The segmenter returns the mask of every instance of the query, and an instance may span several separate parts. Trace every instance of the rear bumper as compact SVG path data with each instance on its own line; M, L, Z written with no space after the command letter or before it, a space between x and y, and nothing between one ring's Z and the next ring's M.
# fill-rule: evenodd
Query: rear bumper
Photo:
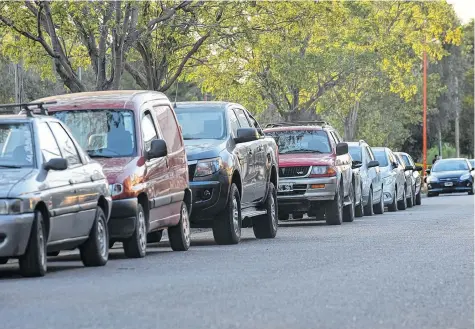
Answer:
M127 238L131 236L135 230L137 209L138 202L136 198L131 198L129 199L125 199L113 200L112 203L111 215L108 224L110 238L114 239L123 238Z
M32 224L34 220L34 213L27 213L29 214L9 215L0 215L0 257L16 257L21 256L25 253L31 231Z

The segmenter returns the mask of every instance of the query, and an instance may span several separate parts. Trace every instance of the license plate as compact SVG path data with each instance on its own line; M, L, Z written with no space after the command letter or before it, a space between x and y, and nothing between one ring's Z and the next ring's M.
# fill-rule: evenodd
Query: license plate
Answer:
M289 192L293 191L293 184L289 183L287 184L279 184L278 187L278 191L281 192Z
M447 187L453 186L453 182L445 182L444 186L445 185Z

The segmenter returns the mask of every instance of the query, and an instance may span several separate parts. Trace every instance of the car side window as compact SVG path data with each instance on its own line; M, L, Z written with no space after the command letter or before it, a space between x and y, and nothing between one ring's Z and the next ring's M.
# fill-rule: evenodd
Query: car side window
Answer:
M337 142L336 141L335 136L334 136L332 131L329 131L327 132L329 140L333 147L336 147Z
M389 158L391 165L396 162L396 161L392 152L389 152Z
M81 163L80 157L76 148L73 141L66 131L62 126L62 125L56 122L51 122L50 127L57 141L62 154L64 158L68 160L69 166L73 166L77 165Z
M179 130L178 125L172 110L168 105L162 105L164 106L153 107L156 112L156 116L160 129L163 134L163 137L167 145L168 151L171 153L178 151L182 146L182 141Z
M147 111L143 117L141 123L142 132L144 147L145 147L145 151L149 151L151 146L151 142L155 139L158 139L157 134L150 112Z
M237 116L236 115L234 111L229 109L227 112L228 112L228 115L230 123L231 130L233 137L237 137L237 131L240 127Z
M245 112L241 109L235 109L235 111L237 115L238 120L241 128L251 128L251 126L246 116Z
M250 122L251 122L252 127L256 128L259 131L261 136L263 136L263 132L260 126L253 116L247 111L246 111Z
M338 143L343 141L343 140L337 131L336 130L334 131L333 132L336 138L336 140Z
M62 158L61 152L58 145L56 140L49 126L44 122L43 122L38 125L38 135L42 137L40 137L40 148L43 156L44 162L48 162L50 160L54 158Z
M367 147L363 147L365 155L366 161L366 163L368 163L374 159L371 158L371 154L370 154L368 149Z

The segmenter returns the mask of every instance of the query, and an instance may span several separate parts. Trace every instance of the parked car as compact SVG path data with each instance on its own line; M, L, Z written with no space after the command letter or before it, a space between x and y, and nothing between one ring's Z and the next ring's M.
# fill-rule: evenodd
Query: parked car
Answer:
M470 159L469 161L472 168L475 168L475 159Z
M414 167L407 165L404 161L402 156L399 152L395 152L394 154L398 163L403 169L405 173L406 182L405 187L406 185L406 204L407 208L412 208L415 204L415 186L413 177L412 173L414 169Z
M122 242L125 254L128 258L137 258L146 256L147 240L160 241L162 230L167 229L171 247L175 251L186 251L190 245L190 235L189 216L192 204L188 178L188 169L182 136L171 104L164 94L151 91L106 91L101 92L77 93L50 97L40 100L45 102L56 101L55 105L49 107L49 112L69 126L82 147L86 150L89 156L102 164L110 185L113 200L111 218L109 222L110 240L110 248L117 241Z
M274 140L265 136L256 120L245 108L238 104L222 102L185 102L176 104L175 110L183 132L188 160L190 185L193 193L193 213L191 219L192 227L212 228L215 241L219 244L237 244L241 237L241 227L252 227L256 238L272 238L276 237L278 212L275 187L278 183L277 147Z
M406 169L408 173L412 178L413 188L414 193L413 198L413 205L421 205L422 198L421 197L422 182L422 178L419 172L423 169L421 166L416 165L412 157L408 153L402 152L396 152L401 157L404 162Z
M427 169L428 176L427 180L428 186L428 197L438 196L439 194L448 193L468 192L469 196L474 194L475 170L467 159L461 158L451 158L449 159L443 159L439 160L432 166L431 170Z
M348 142L349 151L353 160L362 164L360 168L361 182L361 187L363 199L363 203L364 215L371 216L375 213L378 214L384 214L384 208L383 182L379 165L379 164L369 145L365 141L361 140L358 142Z
M0 264L5 264L9 258L19 258L20 274L27 276L43 276L47 271L47 254L56 254L65 249L74 249L79 247L81 259L85 266L104 266L108 260L108 234L107 223L110 215L111 201L109 186L100 164L90 159L81 148L68 129L57 119L46 116L35 116L28 109L25 115L4 115L0 116L0 182L2 188L0 192ZM13 106L0 105L0 109Z
M404 168L400 166L393 153L389 148L383 147L372 147L372 150L379 164L383 181L384 203L388 208L389 211L405 210L407 206L406 199L405 188L406 180Z
M352 160L348 152L348 145L342 142L341 138L336 130L325 122L297 122L295 123L279 123L269 124L264 131L265 134L274 138L278 146L279 154L279 183L278 188L279 214L280 220L287 220L290 214L295 218L302 218L303 214L319 217L320 211L324 210L327 224L334 225L341 225L343 221L352 222L355 216L355 191L352 167Z

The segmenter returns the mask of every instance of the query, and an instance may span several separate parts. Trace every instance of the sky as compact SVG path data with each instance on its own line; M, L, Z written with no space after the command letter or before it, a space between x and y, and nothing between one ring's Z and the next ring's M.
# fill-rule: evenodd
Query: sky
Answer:
M475 18L475 0L447 0L447 2L453 5L456 12L460 19L461 19L462 23L467 23L471 18Z

